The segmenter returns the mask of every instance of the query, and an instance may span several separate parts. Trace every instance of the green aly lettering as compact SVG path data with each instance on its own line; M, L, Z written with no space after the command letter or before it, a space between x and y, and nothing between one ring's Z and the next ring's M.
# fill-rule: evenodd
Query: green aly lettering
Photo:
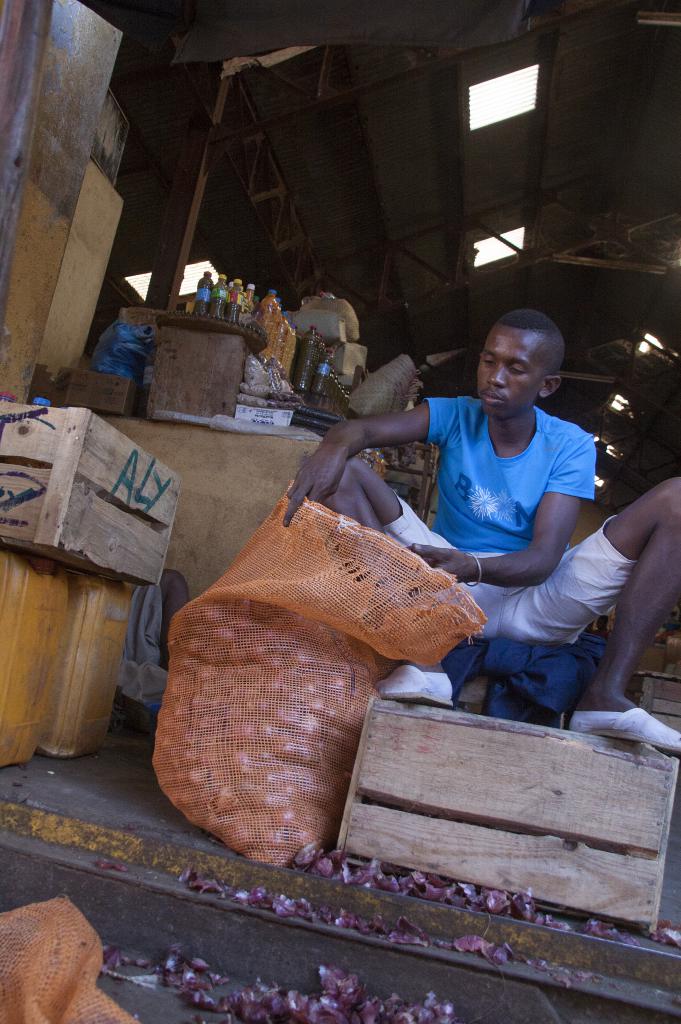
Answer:
M120 486L126 489L127 495L127 503L131 505L133 498L133 491L135 484L139 453L137 449L133 449L130 454L111 492L111 496L115 496Z

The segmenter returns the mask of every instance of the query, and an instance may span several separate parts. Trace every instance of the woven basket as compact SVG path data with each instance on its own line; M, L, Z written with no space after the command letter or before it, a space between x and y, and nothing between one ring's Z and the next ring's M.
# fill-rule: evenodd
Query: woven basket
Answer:
M305 310L316 309L323 311L335 313L345 319L346 327L346 339L350 342L357 342L360 337L360 331L358 318L351 304L346 299L331 299L314 296L303 301Z
M417 368L408 355L402 354L372 373L352 392L350 403L351 410L361 416L371 415L404 410L412 396L411 392L417 380Z

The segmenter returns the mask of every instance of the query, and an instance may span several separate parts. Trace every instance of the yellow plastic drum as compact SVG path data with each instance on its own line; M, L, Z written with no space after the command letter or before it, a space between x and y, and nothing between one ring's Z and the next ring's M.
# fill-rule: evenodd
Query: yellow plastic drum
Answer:
M110 718L125 637L132 589L124 583L110 581L96 576L80 575L68 572L68 606L65 626L56 659L51 696L38 748L39 753L57 757L73 757L96 752L104 742Z
M34 753L42 731L52 686L55 663L66 620L68 586L65 571L57 568L53 574L37 572L26 558L6 551L0 551L0 706L0 766L28 761Z

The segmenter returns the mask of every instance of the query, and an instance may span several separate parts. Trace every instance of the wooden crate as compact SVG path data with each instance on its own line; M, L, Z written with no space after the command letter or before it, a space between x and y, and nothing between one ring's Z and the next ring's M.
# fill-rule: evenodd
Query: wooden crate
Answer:
M669 727L681 732L681 677L667 673L643 673L641 679L641 690L640 705Z
M205 418L221 415L233 416L243 376L245 359L248 349L246 342L240 333L231 334L221 330L209 331L201 329L188 318L185 326L162 326L158 334L153 377L148 403L148 417L165 419L174 414Z
M134 380L116 375L100 373L86 369L63 367L53 377L44 364L36 364L29 393L30 400L37 396L48 398L54 407L78 406L109 414L132 416L136 394L136 386Z
M368 710L338 843L346 852L485 886L515 891L531 890L537 900L584 913L649 927L657 922L667 840L679 762L648 747L452 711L375 700Z
M180 489L179 476L135 443L89 410L78 408L59 409L0 402L0 544L56 559L72 566L137 583L159 582L168 545Z
M109 414L128 416L132 415L136 396L136 385L132 379L112 374L106 374L88 370L65 368L59 371L59 379L65 380L65 393L63 406L78 406Z

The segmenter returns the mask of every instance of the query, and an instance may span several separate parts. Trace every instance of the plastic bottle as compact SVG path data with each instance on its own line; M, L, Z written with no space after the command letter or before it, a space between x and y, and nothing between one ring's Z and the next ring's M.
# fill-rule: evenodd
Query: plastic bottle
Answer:
M229 324L238 324L239 322L241 309L239 303L238 289L234 288L229 292L228 302L225 311L225 318Z
M233 283L233 287L237 294L237 301L239 305L240 312L246 312L246 301L242 279L236 278Z
M325 351L316 368L310 391L312 395L319 399L326 399L330 398L329 389L331 369L331 361L327 351Z
M281 319L281 309L274 290L270 289L265 297L261 302L255 318L266 332L268 341L267 346L262 355L266 358L279 358L277 347L279 338Z
M260 302L258 312L263 319L273 312L278 307L278 303L275 289L269 289L265 297Z
M255 283L249 283L246 288L245 295L246 302L248 307L248 312L252 312L254 308L255 302Z
M300 341L299 350L294 372L293 384L295 390L304 393L310 391L320 357L319 338L315 328L312 324Z
M220 273L216 284L211 292L210 311L210 315L214 317L221 318L224 313L224 309L227 298L226 276Z
M268 349L270 355L278 360L283 368L283 360L286 343L288 336L288 325L283 315L277 311L271 318L271 327L268 331L269 344Z
M296 327L291 321L291 313L284 313L285 330L283 344L282 355L280 361L286 375L290 382L295 359L297 344Z
M213 282L211 274L206 271L198 283L194 305L194 309L193 314L197 316L204 316L208 315L210 308L211 294L213 287Z

